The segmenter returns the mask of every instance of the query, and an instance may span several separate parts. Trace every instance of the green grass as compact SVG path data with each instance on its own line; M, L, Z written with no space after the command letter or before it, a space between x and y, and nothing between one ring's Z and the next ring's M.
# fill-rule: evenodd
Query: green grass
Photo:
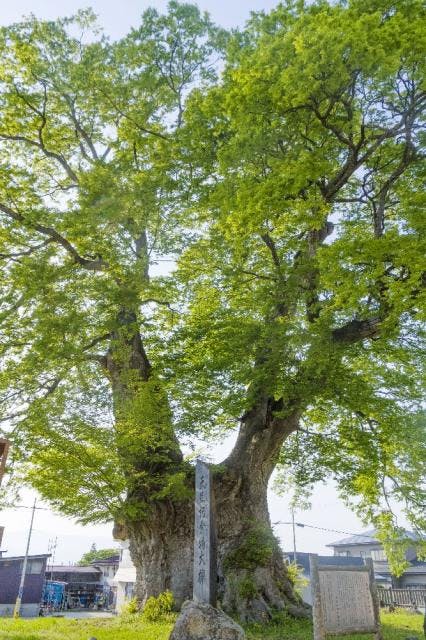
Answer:
M123 620L119 618L93 620L75 620L56 618L44 618L29 620L15 620L0 618L0 640L88 640L92 637L102 640L167 640L173 625L173 622L155 623L145 622L135 616L133 619ZM289 618L268 626L253 625L247 629L247 640L310 640L312 636L312 628L310 623L297 621ZM418 636L419 640L423 639L423 616L399 612L391 614L382 614L382 623L384 635L384 640L404 640L408 636ZM372 640L374 636L366 635L352 635L348 636L334 636L332 640Z
M119 618L78 620L55 618L41 618L29 620L15 620L0 618L0 640L89 640L92 636L99 640L167 640L174 623L150 623L142 621L135 616L133 620L125 621Z
M311 640L313 636L312 626L310 622L303 622L289 618L275 625L270 625L266 628L262 628L258 625L253 625L247 629L247 636L248 640ZM384 640L404 640L410 636L418 636L419 640L423 640L423 616L409 613L399 612L391 614L382 613L381 617ZM373 640L374 636L370 634L353 634L355 635L334 636L330 636L330 640Z

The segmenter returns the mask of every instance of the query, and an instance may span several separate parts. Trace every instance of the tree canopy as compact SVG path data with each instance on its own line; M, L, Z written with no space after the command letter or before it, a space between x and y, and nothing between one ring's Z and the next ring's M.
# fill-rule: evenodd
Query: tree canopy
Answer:
M143 456L150 436L149 420L158 422L159 411L168 422L168 408L159 409L154 396L162 394L153 381L145 394L146 439L134 437L143 433L143 426L130 426L131 417L124 419L120 433L111 429L113 408L104 356L98 353L104 344L121 342L121 358L125 359L128 327L142 318L147 333L153 333L152 305L168 305L166 277L150 278L150 268L157 256L175 253L183 241L176 232L172 204L177 180L170 161L174 131L180 123L183 97L193 83L206 81L214 75L211 58L224 36L194 6L170 2L168 16L160 16L153 8L144 13L141 26L114 45L96 32L95 20L90 10L57 22L41 22L34 19L1 30L1 176L2 358L1 381L4 420L18 425L14 430L14 456L29 455L28 478L65 513L87 520L108 519L122 508L126 487L125 457L131 467L134 456ZM139 355L147 371L149 366L142 346ZM126 456L119 455L119 449L126 449Z
M232 40L222 81L209 91L194 91L187 110L186 151L196 168L189 183L197 195L189 208L196 225L209 228L181 257L178 275L183 283L188 311L176 343L183 342L184 373L179 377L187 402L186 425L202 421L208 429L230 428L264 393L278 400L284 414L296 406L303 419L281 451L278 465L298 484L306 486L333 475L345 500L356 499L360 515L382 526L388 540L393 498L404 504L414 528L425 531L425 423L422 408L424 389L424 325L425 245L422 183L424 178L424 124L425 95L423 57L425 31L419 2L401 4L350 2L332 6L320 2L302 10L291 3L265 16L254 16L246 31Z
M115 556L119 555L119 550L114 548L97 549L95 543L93 543L89 552L85 552L78 563L81 566L88 566L94 562L98 560L103 560Z
M425 265L424 168L425 46L424 9L419 1L355 0L335 4L288 2L269 13L254 14L244 30L227 35L192 5L171 2L165 17L152 8L143 14L141 25L116 44L95 33L90 11L56 22L29 21L3 28L0 35L0 267L2 271L0 394L7 431L12 434L19 473L59 510L87 522L147 515L149 502L188 497L187 466L180 453L178 439L221 437L242 425L228 462L244 474L258 458L267 478L276 465L300 487L334 476L345 500L356 499L360 515L378 524L389 541L392 500L403 501L412 527L424 532L426 438L422 407ZM177 268L159 270L164 259Z

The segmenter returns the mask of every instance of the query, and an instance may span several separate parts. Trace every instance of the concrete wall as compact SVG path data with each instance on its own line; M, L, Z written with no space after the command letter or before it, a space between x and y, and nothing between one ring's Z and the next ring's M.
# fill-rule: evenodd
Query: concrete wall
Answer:
M303 587L302 591L301 596L304 602L310 605L314 604L313 603L312 598L312 592L311 588L310 579L307 585Z
M21 606L20 616L25 618L30 617L37 617L39 613L40 607L40 603L28 603ZM0 617L13 617L14 604L0 604Z
M133 597L134 593L134 584L136 583L130 582L118 582L117 585L116 608L116 612L120 613L123 608L128 601Z
M117 588L116 601L116 609L119 613L129 599L133 596L134 581L129 580L135 572L135 568L130 555L129 546L128 541L124 541L120 542L121 550L121 554L118 572L116 574L119 578L120 574L129 575L129 578L125 580L113 580L113 584L116 584Z

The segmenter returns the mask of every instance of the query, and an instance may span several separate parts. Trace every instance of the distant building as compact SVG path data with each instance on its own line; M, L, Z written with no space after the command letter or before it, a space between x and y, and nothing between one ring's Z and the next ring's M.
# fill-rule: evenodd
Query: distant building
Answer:
M103 576L102 571L98 568L94 566L62 565L52 565L47 572L47 579L50 581L61 582L65 583L65 599L67 608L89 608L94 607L96 603L103 594L104 589Z
M353 558L372 558L375 572L376 581L379 585L384 586L400 588L424 588L426 585L426 562L417 559L415 546L408 548L406 552L406 558L410 565L399 578L393 576L388 563L385 552L381 543L376 537L376 531L373 529L358 535L353 535L333 543L326 545L333 549L335 557ZM405 533L406 537L413 540L413 544L417 539L416 534L406 531Z
M110 607L115 607L117 591L117 586L114 581L114 578L118 570L120 561L120 553L107 558L92 561L90 566L92 566L100 571L102 575L101 579L103 586L103 591L105 606Z
M28 617L37 616L39 613L45 579L46 565L49 554L29 556L27 566L22 600L21 613L22 617ZM22 555L18 557L4 557L0 558L0 616L12 616L14 607L18 593L24 558Z
M303 600L308 604L312 605L312 597L310 579L310 563L309 559L310 553L301 552L297 552L296 557L298 566L300 570L302 577L307 583L302 589L301 595ZM329 556L318 555L318 563L321 565L344 566L362 566L364 563L361 558L356 558ZM288 563L294 562L294 552L285 552L284 555Z
M130 556L129 545L129 541L120 542L121 548L119 567L117 572L114 577L113 582L116 586L117 590L116 597L116 609L118 612L122 609L126 602L133 597L136 580L136 569Z

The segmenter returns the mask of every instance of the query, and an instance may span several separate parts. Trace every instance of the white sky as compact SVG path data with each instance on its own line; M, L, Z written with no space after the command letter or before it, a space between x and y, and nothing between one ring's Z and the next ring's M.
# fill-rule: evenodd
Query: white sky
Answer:
M304 512L296 512L295 521L321 528L338 530L346 533L341 533L306 527L296 529L297 549L301 551L324 554L332 553L325 545L345 537L345 534L358 533L365 529L359 519L339 500L334 486L330 484L317 486L312 499L312 509ZM47 553L50 539L58 537L55 564L66 564L77 561L94 541L98 548L116 546L111 536L112 524L83 527L72 520L55 514L49 510L41 510L36 512L30 553ZM2 548L8 551L8 555L20 555L24 553L27 533L31 515L30 509L6 510L0 513L0 523L6 527ZM270 491L269 496L269 505L272 522L290 522L291 514L287 498L279 496ZM225 458L232 445L233 438L228 438L227 442L213 449L199 452L209 456L213 462L219 462ZM290 525L277 525L274 530L286 552L292 550L292 530ZM22 496L24 505L32 505L35 493L26 489ZM37 506L48 507L40 501Z
M0 0L0 22L4 25L19 21L23 15L35 14L37 18L50 19L72 15L79 9L91 7L99 17L100 24L112 38L119 38L126 34L130 27L137 25L141 14L145 9L152 6L160 10L165 10L168 1L162 0L66 0ZM244 24L251 11L270 10L279 3L274 0L234 0L230 2L226 0L200 0L197 4L203 10L208 11L216 22L227 29Z
M79 9L91 6L98 15L100 24L113 39L124 35L131 26L137 26L140 15L149 5L163 10L167 3L162 0L91 0L0 0L0 25L6 25L20 20L22 16L33 13L39 18L50 19L75 13ZM98 548L114 546L111 534L112 524L83 527L71 520L55 514L49 510L36 512L31 549L31 553L47 553L50 538L58 537L56 563L75 562L95 542ZM320 527L342 530L352 533L358 533L365 527L339 500L333 486L321 486L315 491L312 510L297 514L295 520ZM269 10L278 3L273 0L201 0L197 3L204 10L209 11L215 21L227 28L243 25L251 11ZM26 534L30 519L30 509L16 509L0 512L0 523L6 527L2 548L8 550L8 555L21 555L25 552ZM342 538L342 534L307 528L297 528L297 546L300 551L327 553L326 544ZM290 521L290 513L287 499L274 495L271 491L269 503L272 521ZM291 528L287 525L276 526L276 532L282 540L283 547L287 550L291 549L292 543ZM31 491L24 491L22 504L31 505L35 496ZM216 449L215 457L218 461L224 457L227 445ZM38 506L47 506L40 502Z

